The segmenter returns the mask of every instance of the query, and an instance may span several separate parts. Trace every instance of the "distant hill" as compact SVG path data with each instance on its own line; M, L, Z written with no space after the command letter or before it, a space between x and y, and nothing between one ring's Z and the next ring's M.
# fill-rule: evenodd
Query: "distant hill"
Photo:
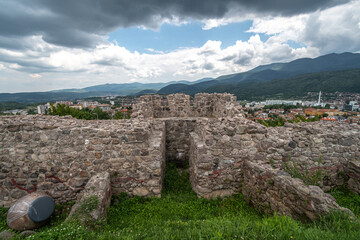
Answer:
M187 85L171 84L159 90L158 93L165 94L178 93L180 92L190 94L194 94L200 92L209 91L208 89L221 91L221 89L227 88L223 85L232 86L244 82L248 83L255 82L264 82L276 79L284 79L293 77L304 74L329 71L346 70L360 68L360 54L348 53L337 54L333 53L316 58L313 59L309 58L298 59L288 63L275 63L267 65L263 65L255 68L247 72L222 76L219 77L213 80Z
M211 80L211 78L205 78L193 82L182 80L184 81L174 81L163 83L151 83L145 84L136 82L132 83L118 84L106 84L93 86L80 89L69 89L57 90L45 92L34 92L12 93L0 93L0 102L8 102L31 103L36 103L52 101L70 100L74 100L82 98L92 97L107 96L114 95L118 96L135 95L151 93L156 93L160 89L168 85L177 83L186 84L198 83ZM142 93L140 92L145 91Z
M147 89L143 90L134 94L134 96L139 96L147 94L156 94L157 92L156 90L152 89Z
M325 72L305 74L290 78L284 79L279 79L263 82L242 82L233 85L227 84L219 85L208 88L203 92L227 92L236 95L238 99L255 100L265 100L271 98L284 99L300 97L306 95L307 92L317 92L321 91L326 92L345 92L360 93L360 67L359 69Z

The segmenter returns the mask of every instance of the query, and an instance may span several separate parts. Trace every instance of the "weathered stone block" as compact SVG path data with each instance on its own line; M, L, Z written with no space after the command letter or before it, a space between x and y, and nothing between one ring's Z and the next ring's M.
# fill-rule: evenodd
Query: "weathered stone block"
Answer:
M79 201L73 206L71 211L67 219L75 219L85 224L94 223L93 221L97 221L104 217L106 213L106 209L110 206L111 198L112 194L110 180L110 175L107 171L96 175L91 178L86 185L84 190L81 193L81 197Z

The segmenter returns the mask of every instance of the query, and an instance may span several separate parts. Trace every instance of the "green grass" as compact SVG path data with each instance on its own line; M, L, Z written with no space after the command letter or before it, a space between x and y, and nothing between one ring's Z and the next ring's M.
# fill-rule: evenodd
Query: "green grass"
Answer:
M197 197L191 189L189 181L189 174L184 170L180 171L168 163L166 171L163 194L162 198L147 198L135 197L131 198L124 194L113 197L111 206L108 212L108 221L100 222L92 229L88 229L76 222L63 222L67 213L62 206L58 207L57 212L52 218L50 224L43 228L39 229L37 234L28 239L157 239L283 239L360 239L360 224L358 216L353 219L336 212L313 223L305 224L284 216L264 216L246 204L241 193L224 199L209 200ZM356 213L359 209L359 197L343 190L331 192L341 205L348 207ZM1 213L5 213L3 208Z
M7 229L7 225L6 220L7 209L2 207L0 207L0 232Z
M344 188L336 189L334 189L329 192L332 196L336 198L338 204L344 207L349 208L359 219L360 217L360 196L356 194L351 192L346 188L342 187Z

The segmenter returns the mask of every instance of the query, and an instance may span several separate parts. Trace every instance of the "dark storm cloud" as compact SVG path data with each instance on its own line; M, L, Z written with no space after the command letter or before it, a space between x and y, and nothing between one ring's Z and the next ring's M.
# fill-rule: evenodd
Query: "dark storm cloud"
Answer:
M57 1L45 0L0 0L0 36L13 37L22 37L36 35L41 35L46 42L61 46L82 48L91 47L103 41L106 34L120 27L143 26L155 28L161 24L163 19L182 19L191 18L201 20L212 18L222 18L231 8L260 14L283 15L291 15L309 12L348 2L349 0L259 0L144 0L61 0Z

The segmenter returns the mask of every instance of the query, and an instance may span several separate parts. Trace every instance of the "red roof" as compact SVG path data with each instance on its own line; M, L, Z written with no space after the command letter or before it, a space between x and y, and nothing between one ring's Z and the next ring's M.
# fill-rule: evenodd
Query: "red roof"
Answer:
M326 118L328 117L324 118L321 118L321 120L328 121L336 121L338 120L331 118Z

